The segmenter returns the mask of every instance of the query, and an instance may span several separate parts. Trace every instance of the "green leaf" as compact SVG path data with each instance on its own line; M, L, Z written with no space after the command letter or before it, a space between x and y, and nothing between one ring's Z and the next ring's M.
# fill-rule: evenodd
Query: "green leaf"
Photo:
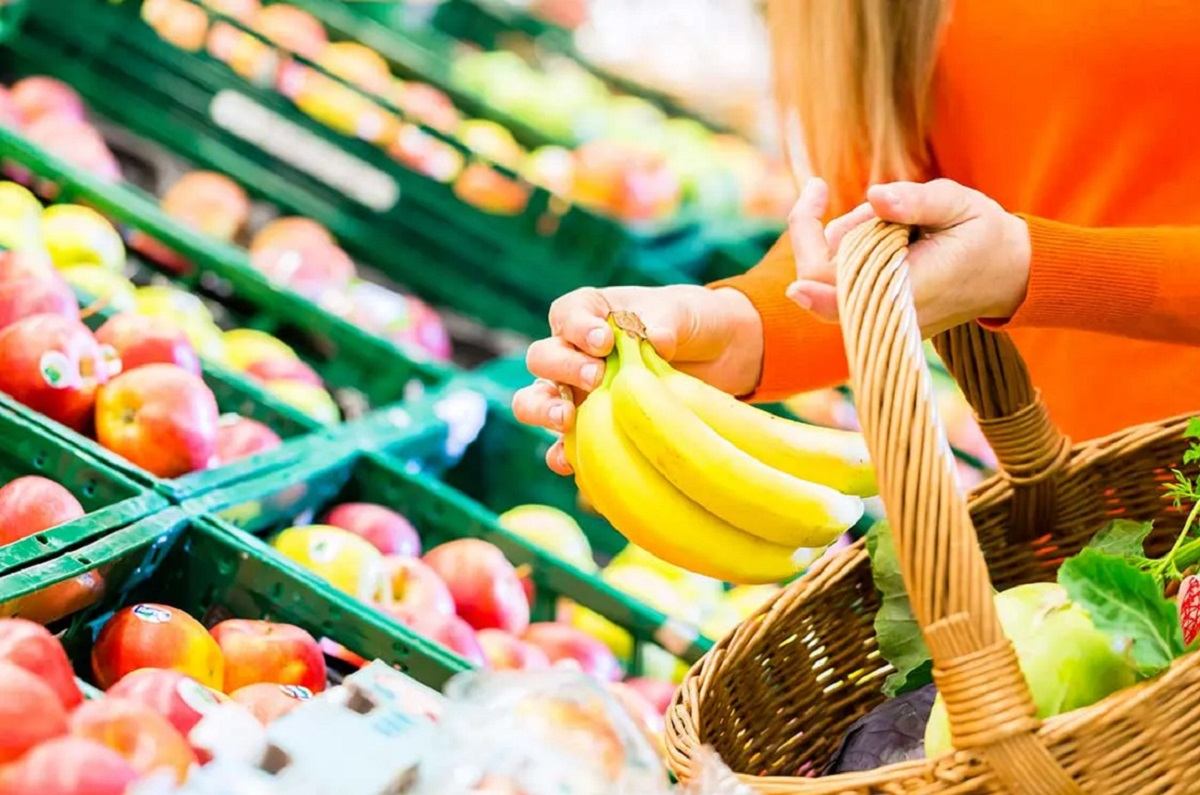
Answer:
M875 617L874 628L880 652L895 670L885 681L882 691L890 697L921 687L932 681L932 665L930 655L910 605L889 525L885 522L878 522L868 531L867 542L875 585L881 596L881 605Z
M1132 641L1133 660L1142 676L1153 676L1168 667L1172 660L1185 651L1176 604L1163 595L1153 576L1128 560L1089 548L1063 562L1058 574L1058 580L1073 601L1088 612L1095 626L1116 639Z
M1144 541L1153 528L1153 522L1140 522L1124 519L1116 519L1100 530L1088 543L1087 548L1101 553L1123 557L1134 557L1145 558Z
M1193 417L1190 418L1183 434L1184 438L1200 438L1200 417Z
M1200 460L1200 447L1193 444L1185 451L1182 458L1182 462L1184 465L1188 465Z

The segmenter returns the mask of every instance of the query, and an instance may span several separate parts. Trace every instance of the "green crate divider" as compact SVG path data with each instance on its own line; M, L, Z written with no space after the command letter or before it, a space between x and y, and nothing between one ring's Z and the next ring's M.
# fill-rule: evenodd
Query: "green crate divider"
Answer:
M29 418L25 413L0 404L0 485L25 475L39 475L60 483L76 497L86 512L84 516L6 545L0 545L0 575L39 562L73 547L95 539L115 529L156 511L166 504L163 498L107 466L94 457L79 452Z
M630 667L639 670L641 643L656 642L674 649L681 658L693 663L710 647L711 642L598 579L500 528L494 513L431 475L398 462L399 450L391 456L363 453L348 446L340 458L314 459L184 503L184 508L194 513L210 513L253 534L264 534L296 524L315 521L327 507L343 502L366 501L387 505L409 518L421 534L425 549L455 538L478 537L497 545L515 565L529 565L536 587L535 620L552 618L557 597L564 596L601 614L631 632L639 649ZM413 437L409 434L397 447L411 446Z
M284 97L251 85L205 54L188 54L163 41L138 19L135 1L106 6L81 0L40 0L12 48L25 68L53 74L74 84L101 113L150 138L166 142L192 159L254 185L279 205L324 222L351 251L431 300L450 305L487 323L533 334L544 331L546 305L557 296L580 285L630 282L671 283L690 280L684 265L699 267L706 244L694 219L648 230L630 228L574 206L561 215L550 211L550 194L536 189L526 210L517 216L492 215L459 201L450 187L409 171L366 142L342 136L298 112ZM254 144L213 124L209 108L218 94L227 99L235 94L294 125L297 131L355 158L398 186L399 200L382 212L363 204Z
M339 390L361 394L372 407L400 401L417 383L434 384L447 380L458 370L452 365L415 359L396 345L367 333L297 295L272 284L250 266L246 252L187 229L161 211L156 200L132 185L110 185L46 152L11 131L0 129L0 150L4 157L55 183L61 191L57 201L80 201L95 207L123 225L164 241L194 264L194 271L185 278L171 273L168 280L191 288L202 287L207 295L220 294L226 296L218 302L239 325L273 333L292 345L300 356L317 371L337 395Z
M209 624L230 617L272 620L300 625L316 637L328 637L368 659L380 658L431 686L439 687L452 675L466 668L464 662L416 635L389 618L362 605L281 556L260 541L213 518L191 516L177 508L170 508L118 531L105 538L47 562L0 577L0 605L19 606L21 598L55 584L99 569L106 587L101 601L59 622L65 627L62 638L82 678L89 680L88 659L95 634L106 618L119 608L142 601L163 603L183 610Z

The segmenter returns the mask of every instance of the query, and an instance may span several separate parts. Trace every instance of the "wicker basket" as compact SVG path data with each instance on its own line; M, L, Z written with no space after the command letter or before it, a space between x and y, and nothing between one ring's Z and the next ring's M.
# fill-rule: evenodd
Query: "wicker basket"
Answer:
M688 780L698 747L710 744L757 793L1200 793L1200 655L1190 654L1157 678L1117 693L1090 707L1039 722L1010 645L999 628L991 588L1054 579L1056 568L1112 516L1157 520L1150 546L1165 548L1182 527L1183 516L1164 495L1169 466L1183 455L1185 417L1144 425L1073 447L1053 426L1010 339L969 324L940 335L935 344L975 409L1000 461L1002 472L975 489L969 503L959 494L949 447L937 419L903 258L909 239L907 229L878 222L856 230L844 240L838 262L839 304L860 417L872 455L914 611L933 655L936 681L948 708L956 750L938 758L896 764L862 773L818 777L849 725L882 701L881 680L891 669L877 652L871 623L879 602L862 542L824 561L750 617L691 670L668 714L667 739L670 764L680 779Z

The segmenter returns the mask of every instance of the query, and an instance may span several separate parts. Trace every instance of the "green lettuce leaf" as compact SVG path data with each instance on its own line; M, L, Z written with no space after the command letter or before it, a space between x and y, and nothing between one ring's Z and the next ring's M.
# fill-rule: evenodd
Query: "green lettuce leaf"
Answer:
M932 664L930 655L910 605L889 525L881 521L871 527L866 538L875 585L881 596L881 605L875 617L874 628L880 652L895 670L887 677L882 690L889 697L917 689L932 682Z

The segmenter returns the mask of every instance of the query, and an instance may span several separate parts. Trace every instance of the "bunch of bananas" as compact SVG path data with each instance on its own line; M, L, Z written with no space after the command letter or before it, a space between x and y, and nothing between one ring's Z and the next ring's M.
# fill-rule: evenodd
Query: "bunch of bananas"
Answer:
M761 411L669 366L644 338L644 328L635 315L617 312L611 318L617 343L607 361L604 381L579 407L574 428L563 440L583 496L626 537L664 560L699 573L736 583L776 582L797 572L796 549L826 546L860 519L863 511L862 497L874 494L876 486L863 438L857 434L805 425Z

